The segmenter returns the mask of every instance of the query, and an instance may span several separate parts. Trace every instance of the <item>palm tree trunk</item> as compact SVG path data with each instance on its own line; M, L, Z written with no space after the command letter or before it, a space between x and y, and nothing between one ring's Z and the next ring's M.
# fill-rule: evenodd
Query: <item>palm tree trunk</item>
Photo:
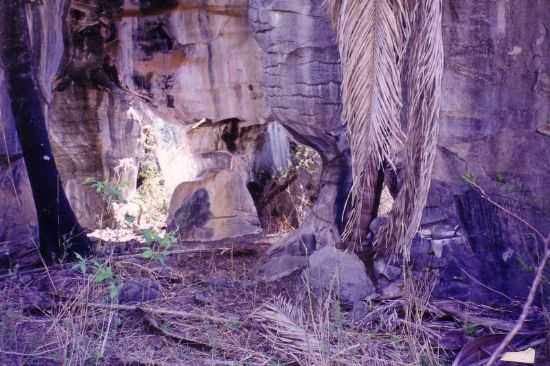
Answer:
M26 15L26 2L21 0L3 0L0 6L2 10L1 32L2 46L1 59L6 72L7 86L11 101L12 110L27 169L38 218L40 247L40 252L47 263L62 259L67 253L70 257L76 253L84 256L91 252L92 245L79 224L64 192L49 141L44 113L43 104L34 73L32 51Z

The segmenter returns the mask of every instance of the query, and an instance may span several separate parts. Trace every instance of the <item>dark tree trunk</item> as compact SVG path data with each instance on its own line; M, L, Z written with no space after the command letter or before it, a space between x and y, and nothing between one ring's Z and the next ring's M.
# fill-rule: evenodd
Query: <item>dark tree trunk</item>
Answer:
M42 257L49 263L67 256L72 258L76 252L84 256L91 252L92 244L79 224L65 194L50 146L44 113L43 104L34 73L32 51L25 10L27 2L22 0L3 0L0 6L2 18L0 22L2 41L1 59L6 75L12 110L27 169L37 213L39 228L40 250Z

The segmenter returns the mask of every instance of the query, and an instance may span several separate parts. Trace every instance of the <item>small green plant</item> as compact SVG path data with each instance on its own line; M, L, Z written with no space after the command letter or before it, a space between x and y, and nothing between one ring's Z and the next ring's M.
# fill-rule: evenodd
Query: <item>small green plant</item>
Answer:
M471 183L476 183L476 178L473 174L472 172L468 171L463 175L463 178L466 182Z
M146 229L141 231L141 234L144 240L147 245L141 254L142 257L146 259L155 260L159 261L163 265L165 265L165 259L176 241L175 232L169 232L162 235L158 232L152 229Z
M124 221L128 224L130 225L134 223L136 221L136 217L127 213L125 213L124 217Z
M96 261L91 261L95 269L94 282L97 284L107 283L109 290L109 295L112 302L117 299L120 291L121 285L115 276L110 265L106 263L100 263Z
M99 180L94 178L88 177L84 182L84 184L91 187L95 189L96 192L104 196L104 198L120 203L126 203L123 193L120 187L112 184L104 180Z
M72 267L73 270L78 269L81 273L85 275L87 271L88 264L88 260L77 253L75 253L76 256L78 260L78 263Z
M120 291L121 285L114 274L111 266L107 262L101 263L95 260L88 261L88 259L84 258L78 254L76 254L78 261L72 268L77 269L84 275L88 274L88 270L91 266L91 273L93 276L95 284L100 284L104 283L108 285L109 291L109 296L112 302L117 298Z
M464 331L466 335L472 337L476 335L478 330L478 327L474 324L465 324L464 327Z
M495 180L497 183L504 184L506 183L506 179L505 178L502 174L498 173L497 173L495 177Z

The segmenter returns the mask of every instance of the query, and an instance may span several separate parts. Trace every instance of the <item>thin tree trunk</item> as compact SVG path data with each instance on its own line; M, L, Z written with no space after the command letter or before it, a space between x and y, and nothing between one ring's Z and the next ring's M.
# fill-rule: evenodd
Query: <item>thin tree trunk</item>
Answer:
M26 2L22 0L2 0L3 4L0 5L2 17L1 24L2 47L1 60L5 69L12 110L27 169L37 213L39 228L40 250L42 257L49 263L62 258L66 255L72 256L76 253L87 256L91 251L92 245L79 224L66 196L62 186L49 141L42 102L34 73L32 51L26 15Z

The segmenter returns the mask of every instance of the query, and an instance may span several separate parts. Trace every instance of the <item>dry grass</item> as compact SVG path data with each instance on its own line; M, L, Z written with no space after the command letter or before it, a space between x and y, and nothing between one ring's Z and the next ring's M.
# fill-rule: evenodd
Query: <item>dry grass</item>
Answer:
M108 282L96 283L93 270L83 274L64 265L46 272L21 273L0 279L0 291L4 295L0 301L0 365L7 365L213 365L372 365L377 366L402 365L413 366L448 365L468 337L501 334L513 327L510 317L517 309L507 313L486 307L449 301L429 301L434 282L431 273L406 275L402 296L397 298L376 298L356 304L352 310L341 308L334 289L321 297L315 297L298 275L273 283L256 282L254 267L269 246L260 242L254 245L254 250L242 251L237 244L228 250L193 252L188 248L174 248L175 253L167 258L166 266L133 255L142 245L138 243L124 245L123 255L97 258L110 264L116 281L123 284L152 282L159 287L156 298L136 305L111 299ZM530 332L540 328L542 322L530 321ZM118 244L109 243L104 250L110 254Z
M245 276L251 264L247 259L238 261L229 254L195 254L171 258L171 268L161 266L157 263L131 259L118 263L113 259L113 270L120 283L126 283L132 279L148 279L160 285L160 297L146 305L152 308L174 309L174 314L169 313L156 316L160 328L155 330L139 311L126 311L109 308L110 301L108 284L96 284L91 275L83 275L68 268L50 272L51 282L45 273L22 279L26 283L22 287L19 279L2 282L3 292L7 296L2 303L0 350L0 364L7 365L23 363L48 364L81 365L113 365L122 364L165 365L183 364L188 365L227 364L261 364L272 359L262 351L263 339L253 334L258 331L247 317L265 294L265 289L248 283ZM179 261L197 261L184 270L177 270ZM178 314L181 310L194 316L182 317ZM161 333L159 329L172 331L171 336ZM37 296L38 300L26 300L27 296ZM182 339L191 340L197 344L186 344ZM103 308L96 304L105 304Z
M255 315L266 331L265 336L284 359L306 366L355 365L440 365L441 359L435 347L437 339L435 332L422 323L433 286L433 281L427 277L414 281L408 281L406 301L402 299L386 301L376 305L370 303L371 309L357 318L354 312L344 312L334 295L335 291L330 291L321 299L313 297L310 291L306 291L299 301L293 302L280 297L265 303Z
M367 313L358 318L356 313L343 311L331 292L319 300L304 288L298 277L270 284L255 282L252 268L259 258L250 255L237 257L229 251L225 253L192 253L170 256L167 267L138 258L111 259L111 266L118 282L126 283L136 279L153 281L159 285L159 298L140 306L118 305L110 300L108 283L96 283L92 274L84 274L66 267L44 273L17 276L0 283L4 297L0 305L0 364L71 365L314 365L416 365L417 358L410 352L426 352L430 339L429 333L417 326L412 333L403 318L406 302L399 300L383 304L385 310ZM414 349L410 342L418 342Z

